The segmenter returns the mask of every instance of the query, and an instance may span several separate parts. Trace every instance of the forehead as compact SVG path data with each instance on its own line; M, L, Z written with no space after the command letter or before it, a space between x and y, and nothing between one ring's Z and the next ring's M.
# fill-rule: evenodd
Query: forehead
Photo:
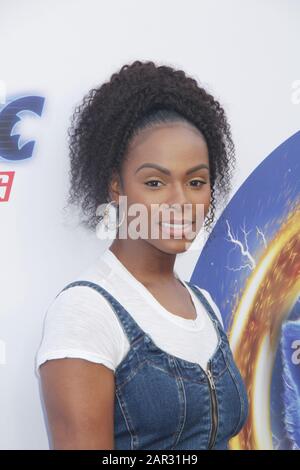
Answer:
M184 160L203 161L208 161L208 151L205 139L201 132L191 124L183 122L175 122L171 123L165 123L157 124L149 128L141 130L138 135L134 136L129 145L127 153L130 161L133 164L145 161L166 162L170 159L174 162L176 158L181 159L184 155Z

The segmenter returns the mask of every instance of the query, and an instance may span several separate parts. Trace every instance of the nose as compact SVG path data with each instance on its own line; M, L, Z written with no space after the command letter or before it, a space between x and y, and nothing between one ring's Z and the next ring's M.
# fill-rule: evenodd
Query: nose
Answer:
M182 188L181 184L178 184L174 189L174 190L166 202L170 207L172 206L179 210L185 208L183 207L187 204L191 204L191 202L187 196L186 192L184 188Z
M167 200L164 203L165 207L168 212L172 211L173 218L179 222L183 220L192 220L192 204L187 195L185 191L179 183L178 185Z

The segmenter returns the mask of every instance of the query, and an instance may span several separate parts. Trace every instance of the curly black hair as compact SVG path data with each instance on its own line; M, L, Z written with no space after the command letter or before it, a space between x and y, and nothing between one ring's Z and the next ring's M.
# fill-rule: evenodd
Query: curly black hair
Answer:
M167 65L157 65L152 61L135 60L130 65L126 64L106 82L97 88L92 88L84 97L80 105L75 108L68 131L70 155L70 186L68 203L80 205L82 218L80 223L86 227L94 229L99 221L96 211L99 205L109 201L109 186L112 175L116 170L121 179L121 167L130 140L141 129L161 122L182 120L187 121L199 129L204 136L208 147L210 168L211 194L211 205L204 223L204 228L209 228L214 220L217 204L223 205L231 189L231 178L235 165L235 150L231 135L231 130L224 111L217 100L203 88L198 85L196 80L181 70L177 70Z

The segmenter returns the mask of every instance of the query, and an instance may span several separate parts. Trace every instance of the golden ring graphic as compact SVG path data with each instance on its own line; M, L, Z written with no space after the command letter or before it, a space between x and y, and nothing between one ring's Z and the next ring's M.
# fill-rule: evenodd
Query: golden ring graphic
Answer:
M299 296L300 286L300 203L290 212L273 239L269 244L256 267L249 277L242 294L233 310L232 323L228 333L229 340L236 363L245 382L249 400L249 418L240 433L232 438L229 443L229 449L234 450L246 450L273 449L270 409L271 384L273 367L282 325Z

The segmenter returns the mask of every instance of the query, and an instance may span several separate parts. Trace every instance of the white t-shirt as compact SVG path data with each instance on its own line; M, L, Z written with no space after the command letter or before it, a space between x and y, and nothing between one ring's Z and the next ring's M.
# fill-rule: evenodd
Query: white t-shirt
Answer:
M143 331L147 333L158 347L173 355L194 363L198 363L205 370L208 360L213 354L217 346L218 338L213 324L205 308L192 290L174 269L174 274L185 285L189 292L197 313L197 318L193 320L183 318L169 311L162 306L145 286L135 278L109 248L106 248L89 268L83 271L75 280L87 280L98 284L108 291L130 314ZM94 289L87 286L74 286L61 293L52 301L45 314L42 339L36 354L35 370L39 377L39 366L47 360L67 357L84 359L97 363L101 363L114 371L119 364L126 355L130 347L129 341L114 310L107 299ZM214 310L223 325L221 314L217 306L208 292L201 287L202 292Z

